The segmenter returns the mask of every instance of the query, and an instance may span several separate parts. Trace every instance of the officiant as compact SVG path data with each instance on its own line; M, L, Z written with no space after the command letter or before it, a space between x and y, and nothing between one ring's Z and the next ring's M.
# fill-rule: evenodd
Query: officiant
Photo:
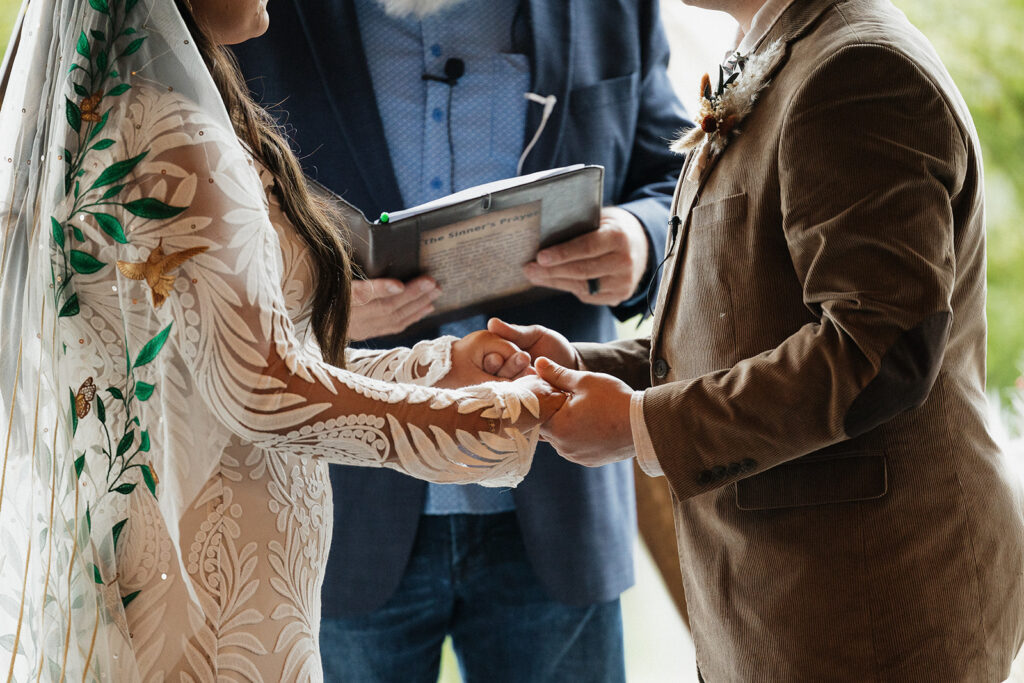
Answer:
M614 324L646 310L646 294L662 255L670 200L683 158L670 153L665 142L690 124L666 77L668 50L655 1L565 0L334 0L320 4L278 0L268 35L237 50L249 83L263 103L282 103L307 172L370 216L415 205L485 181L576 163L605 166L604 209L596 232L542 252L524 271L532 282L564 291L561 296L502 312L504 319L549 325L579 342L614 339ZM328 680L436 681L441 642L451 634L465 680L624 680L620 594L633 583L634 497L630 463L588 470L566 462L542 445L528 478L514 491L427 485L406 476L333 467L335 526L323 596L322 651ZM351 335L372 345L409 345L423 338L481 328L486 321L480 316L402 336L404 329L429 314L439 288L429 277L409 281L377 280L355 283Z

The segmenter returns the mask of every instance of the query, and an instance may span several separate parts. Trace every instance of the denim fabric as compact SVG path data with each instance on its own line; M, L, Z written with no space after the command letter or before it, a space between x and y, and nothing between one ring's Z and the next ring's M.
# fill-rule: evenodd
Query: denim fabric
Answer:
M396 593L383 607L367 615L321 620L321 648L326 681L357 681L361 683L436 683L445 635L450 633L465 683L534 683L570 681L574 683L617 683L625 680L620 600L580 607L568 606L548 598L527 560L515 512L492 515L422 516L410 564Z

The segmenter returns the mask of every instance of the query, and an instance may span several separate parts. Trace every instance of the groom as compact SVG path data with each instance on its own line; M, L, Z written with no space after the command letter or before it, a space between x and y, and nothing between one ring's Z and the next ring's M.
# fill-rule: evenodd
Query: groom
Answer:
M693 4L731 12L746 35L724 71L739 74L728 88L703 83L704 105L696 120L703 132L684 141L692 149L673 201L674 219L652 335L648 340L574 346L541 327L511 327L493 320L490 326L540 359L540 375L573 395L547 426L547 437L566 458L592 467L636 455L646 473L667 478L674 495L679 549L700 674L706 681L1004 681L1024 635L1024 530L1019 492L985 426L985 258L981 152L968 109L928 41L886 0L702 0Z

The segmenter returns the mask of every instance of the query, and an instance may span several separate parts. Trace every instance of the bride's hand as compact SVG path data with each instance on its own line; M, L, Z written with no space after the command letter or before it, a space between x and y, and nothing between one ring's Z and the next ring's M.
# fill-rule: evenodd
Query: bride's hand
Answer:
M533 372L530 366L530 356L514 344L486 330L481 330L471 333L453 343L451 351L452 367L448 374L434 385L443 388L456 388L503 379L512 379Z
M521 376L508 385L509 389L513 389L521 398L523 409L510 426L525 432L544 425L561 409L568 397L568 394L556 388L535 374ZM527 394L533 394L536 400L535 404Z

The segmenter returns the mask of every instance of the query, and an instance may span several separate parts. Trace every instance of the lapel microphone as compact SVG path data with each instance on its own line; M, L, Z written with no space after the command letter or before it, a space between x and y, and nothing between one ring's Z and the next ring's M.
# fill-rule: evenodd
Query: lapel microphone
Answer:
M425 81L434 81L444 83L450 86L456 85L458 81L465 73L465 64L463 60L459 58L448 58L444 65L444 76L426 73L422 74L421 78Z

